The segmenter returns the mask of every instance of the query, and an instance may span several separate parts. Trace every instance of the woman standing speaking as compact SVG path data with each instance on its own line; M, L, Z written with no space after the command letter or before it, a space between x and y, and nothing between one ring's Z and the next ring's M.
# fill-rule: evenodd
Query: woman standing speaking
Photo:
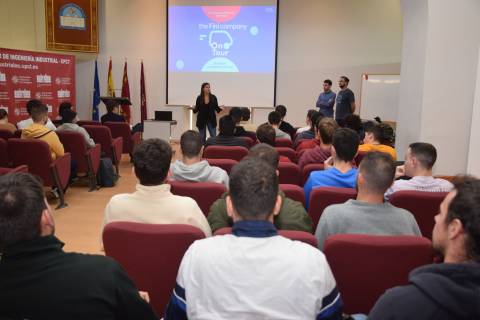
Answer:
M198 129L203 143L205 143L206 139L206 128L208 128L209 134L212 137L216 136L216 129L217 123L216 116L215 112L220 113L222 110L218 105L217 99L215 95L211 94L210 87L210 83L203 83L201 86L201 94L197 97L195 107L193 110L194 113L198 113L196 123Z

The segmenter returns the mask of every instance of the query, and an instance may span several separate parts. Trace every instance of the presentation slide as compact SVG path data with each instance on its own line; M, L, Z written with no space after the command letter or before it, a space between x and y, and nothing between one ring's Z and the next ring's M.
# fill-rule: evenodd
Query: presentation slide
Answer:
M220 104L235 106L273 106L274 100L277 18L277 8L276 1L251 1L256 5L205 5L209 1L200 1L201 5L178 5L169 2L168 16L168 104L192 104L199 93L201 82L211 82L212 91L218 98ZM235 1L229 1L230 4L235 4Z

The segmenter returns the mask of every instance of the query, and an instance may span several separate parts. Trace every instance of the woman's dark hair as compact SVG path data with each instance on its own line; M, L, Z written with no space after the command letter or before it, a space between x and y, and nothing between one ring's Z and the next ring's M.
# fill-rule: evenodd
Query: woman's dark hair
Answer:
M5 118L8 117L8 114L6 110L4 109L0 109L0 120Z
M311 121L311 125L310 130L311 132L315 132L316 130L318 121L325 117L324 116L323 113L319 112L320 111L316 111L314 112L313 112L310 119Z
M58 113L61 118L62 116L62 121L64 117L64 112L67 110L72 110L73 105L69 102L62 102L59 106Z
M210 85L208 82L203 82L205 83L202 83L201 87L200 96L204 97L203 96L203 91L205 86Z

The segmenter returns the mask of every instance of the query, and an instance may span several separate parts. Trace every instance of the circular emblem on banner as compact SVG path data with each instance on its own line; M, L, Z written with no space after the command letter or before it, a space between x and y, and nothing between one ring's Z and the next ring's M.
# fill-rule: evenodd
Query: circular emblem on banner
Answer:
M62 84L61 83L61 81L60 77L56 77L55 79L55 83L58 85Z
M40 100L42 96L41 93L42 92L36 92L35 94L35 98Z
M17 116L18 116L22 113L21 112L19 108L15 108L14 110L14 114Z
M11 79L14 84L17 84L18 82L18 78L15 74Z
M72 3L68 3L59 9L59 27L63 29L82 30L86 30L86 16L84 11L81 7L76 4Z

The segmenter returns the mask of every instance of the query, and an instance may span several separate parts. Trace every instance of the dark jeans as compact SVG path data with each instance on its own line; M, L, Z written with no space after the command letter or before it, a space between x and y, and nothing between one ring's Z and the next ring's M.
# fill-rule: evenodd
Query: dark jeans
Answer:
M205 144L206 140L206 129L208 128L210 138L211 137L215 137L216 135L216 127L209 123L207 123L207 125L202 128L198 128L199 130L200 135L202 143Z

